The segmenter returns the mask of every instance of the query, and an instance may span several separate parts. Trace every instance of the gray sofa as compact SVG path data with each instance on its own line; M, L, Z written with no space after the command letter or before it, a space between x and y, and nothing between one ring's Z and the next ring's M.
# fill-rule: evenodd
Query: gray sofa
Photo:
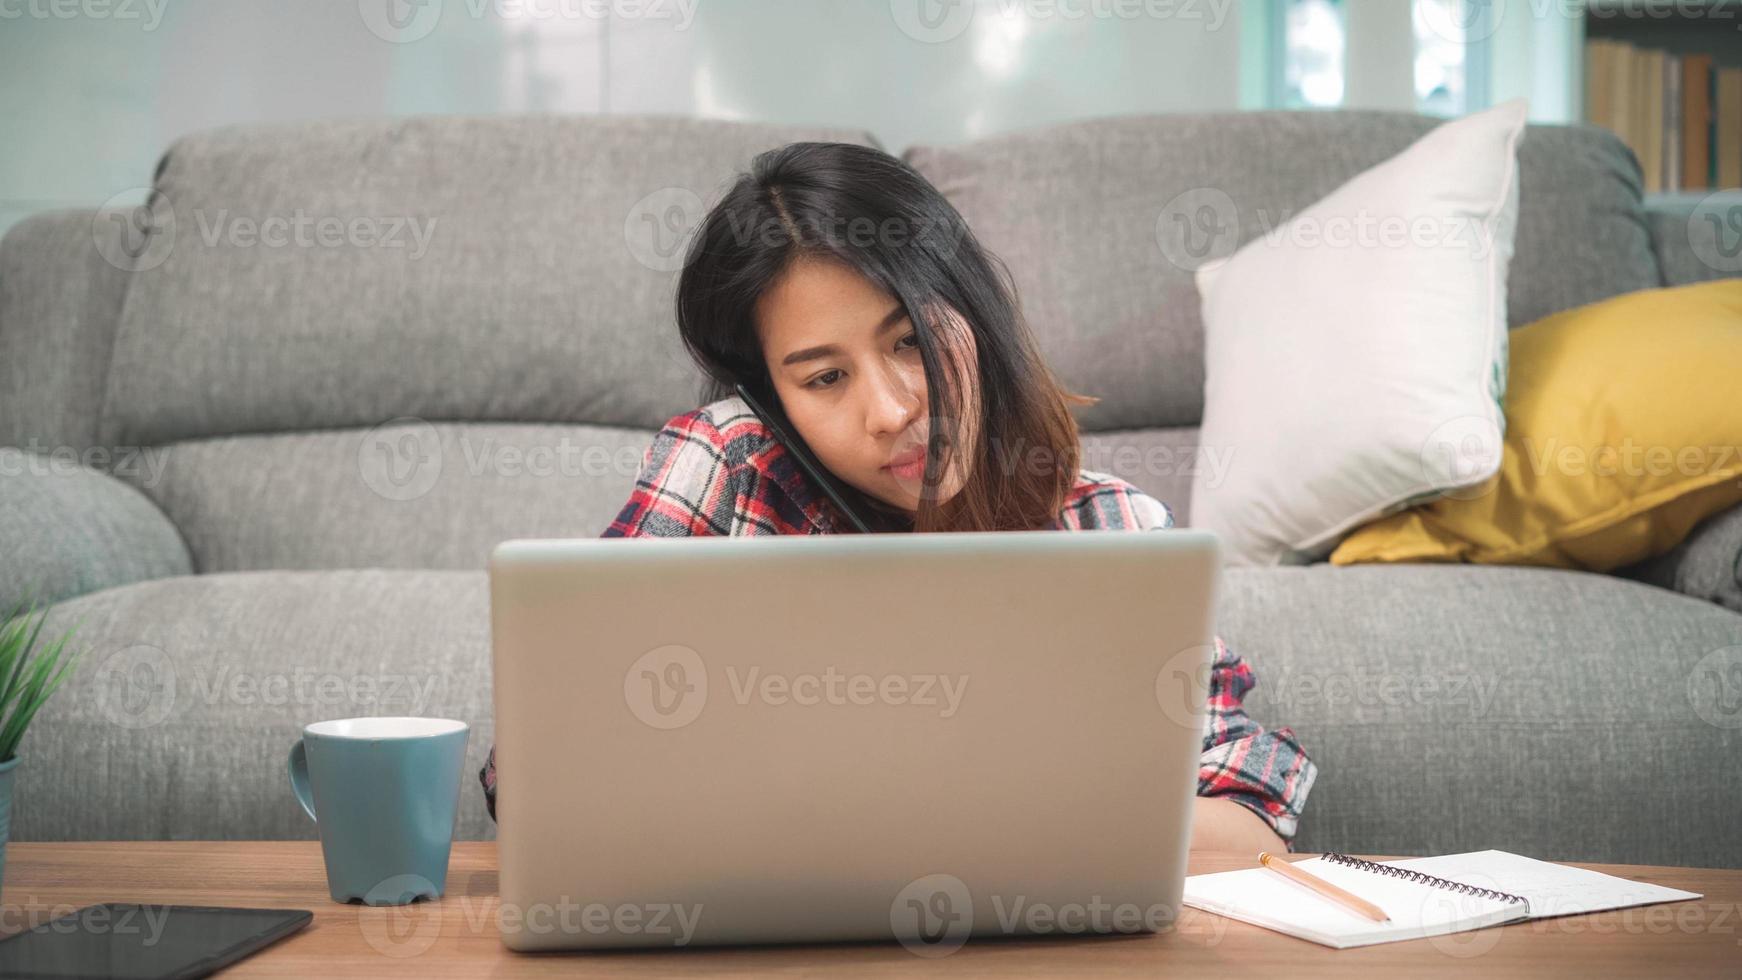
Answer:
M597 535L619 508L658 424L696 405L700 387L671 322L678 232L758 150L800 138L875 142L861 131L659 118L444 117L219 129L175 141L152 177L154 238L124 215L68 210L28 218L0 242L0 447L0 601L31 590L57 600L51 629L78 625L90 655L25 738L15 794L14 839L310 837L314 830L286 787L284 757L302 722L360 714L431 714L470 721L473 772L492 739L485 558L503 537ZM1742 714L1716 686L1742 670L1742 616L1672 556L1629 578L1522 568L1404 567L1229 569L1219 629L1259 673L1249 706L1263 723L1293 726L1321 768L1297 841L1302 849L1421 854L1497 846L1546 858L1742 867ZM1105 118L905 153L1009 265L1048 358L1071 388L1103 398L1080 413L1089 466L1122 476L1169 502L1188 525L1191 466L1216 464L1196 448L1203 387L1201 326L1190 273L1167 259L1168 203L1194 187L1226 191L1246 240L1422 135L1435 121L1405 114L1337 112ZM1719 275L1690 252L1686 215L1646 209L1635 160L1613 137L1591 128L1532 126L1522 144L1521 216L1509 283L1511 324L1627 291ZM459 831L470 839L494 832L469 772ZM1710 532L1734 554L1735 520Z

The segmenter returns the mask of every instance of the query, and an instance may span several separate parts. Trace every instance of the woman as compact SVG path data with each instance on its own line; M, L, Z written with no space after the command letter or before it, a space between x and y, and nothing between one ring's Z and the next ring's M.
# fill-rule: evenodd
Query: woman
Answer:
M797 143L762 154L705 219L691 243L677 289L677 322L685 345L708 379L701 407L666 422L645 456L633 493L603 536L746 535L851 533L856 529L741 398L728 395L741 382L760 405L776 409L834 479L844 500L875 531L1163 529L1174 525L1167 506L1118 478L1081 470L1077 428L1067 406L1096 400L1065 392L1046 368L1019 313L1009 273L981 248L955 209L922 177L883 151L837 143ZM1251 670L1217 638L1192 835L1193 849L1286 851L1316 771L1288 728L1264 730L1243 713L1242 698L1255 682ZM480 775L493 818L496 785L493 751Z

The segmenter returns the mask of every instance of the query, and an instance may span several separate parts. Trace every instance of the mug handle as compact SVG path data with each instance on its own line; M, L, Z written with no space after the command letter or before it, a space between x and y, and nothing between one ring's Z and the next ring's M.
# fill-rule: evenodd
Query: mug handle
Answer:
M288 762L289 776L294 795L312 820L318 820L315 812L309 780L306 750L303 740L300 736L290 751Z

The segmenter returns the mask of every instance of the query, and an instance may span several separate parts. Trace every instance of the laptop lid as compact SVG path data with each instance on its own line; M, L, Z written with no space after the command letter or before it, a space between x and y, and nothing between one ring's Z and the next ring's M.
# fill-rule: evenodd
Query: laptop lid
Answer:
M1178 907L1205 716L1218 559L1213 535L1175 530L818 536L595 539L503 542L490 562L502 940L519 949L897 938L931 955L973 936L1066 931L1147 931L1166 925Z

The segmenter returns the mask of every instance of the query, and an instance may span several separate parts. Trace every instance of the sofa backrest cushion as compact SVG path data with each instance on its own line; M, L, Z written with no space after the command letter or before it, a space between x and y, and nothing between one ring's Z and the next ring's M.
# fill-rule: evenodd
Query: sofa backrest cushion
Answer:
M672 297L685 233L759 151L806 138L873 143L863 131L658 117L512 116L345 120L213 130L176 141L159 162L153 208L172 246L145 253L156 263L135 273L120 314L101 427L110 442L148 445L192 437L371 425L404 415L433 420L577 422L653 428L697 403L700 379L673 328Z
M1353 176L1394 155L1437 124L1436 119L1372 110L1110 117L1002 135L959 146L909 148L903 157L953 201L981 241L1009 266L1043 351L1068 388L1103 400L1078 412L1086 430L1196 425L1201 420L1204 372L1202 327L1192 256L1223 254L1279 225ZM1513 328L1570 307L1661 283L1641 208L1639 169L1629 150L1613 135L1593 127L1532 125L1520 145L1520 215L1509 277L1508 318ZM1408 215L1375 215L1369 235L1401 223L1407 233Z
M123 229L94 210L68 209L36 214L11 227L0 241L0 446L14 446L38 453L80 453L83 464L106 470L110 461L102 454L83 455L98 444L97 422L107 383L107 370L116 321L130 278L124 268L103 258L120 253Z

